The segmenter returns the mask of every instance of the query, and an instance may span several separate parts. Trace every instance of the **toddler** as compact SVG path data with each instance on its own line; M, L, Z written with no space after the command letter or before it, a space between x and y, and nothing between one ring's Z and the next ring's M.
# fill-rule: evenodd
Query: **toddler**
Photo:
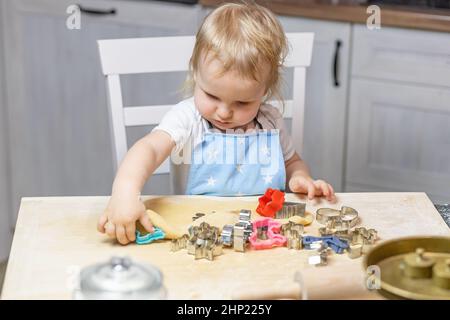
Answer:
M118 240L122 245L135 241L135 225L138 220L148 232L154 231L140 198L140 193L146 181L167 157L171 156L177 176L184 178L177 185L182 187L177 193L229 196L261 195L269 188L284 190L288 188L291 192L307 194L309 199L322 195L331 201L335 198L332 186L323 180L315 180L311 177L307 166L295 151L291 139L284 126L282 115L278 109L266 103L272 97L282 100L280 93L281 71L287 52L287 41L283 29L272 12L256 4L236 4L228 3L217 8L206 17L196 36L196 41L189 65L189 75L186 86L191 89L192 96L174 106L163 118L159 125L132 146L120 166L113 184L111 197L106 209L98 222L98 230Z

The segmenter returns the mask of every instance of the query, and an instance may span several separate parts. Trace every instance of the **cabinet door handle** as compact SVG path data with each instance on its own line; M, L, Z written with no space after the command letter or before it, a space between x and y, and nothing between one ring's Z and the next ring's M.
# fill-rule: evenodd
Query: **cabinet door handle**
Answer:
M339 70L339 58L340 50L342 43L342 41L340 40L336 40L334 58L333 67L334 86L337 87L339 87L340 86L339 75L338 76Z
M83 7L79 3L78 6L81 12L94 15L115 15L117 12L118 11L114 8L102 10L103 9L96 9Z

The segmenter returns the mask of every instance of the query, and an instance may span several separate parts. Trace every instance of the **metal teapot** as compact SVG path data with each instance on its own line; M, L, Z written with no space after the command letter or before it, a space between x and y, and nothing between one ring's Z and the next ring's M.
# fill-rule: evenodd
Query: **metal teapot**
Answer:
M167 294L163 282L163 278L162 274L158 268L152 265L146 265L132 262L132 260L126 257L112 257L109 262L89 266L83 269L79 276L79 285L74 291L73 299L84 300L101 300L105 299L118 300L155 300L166 299Z

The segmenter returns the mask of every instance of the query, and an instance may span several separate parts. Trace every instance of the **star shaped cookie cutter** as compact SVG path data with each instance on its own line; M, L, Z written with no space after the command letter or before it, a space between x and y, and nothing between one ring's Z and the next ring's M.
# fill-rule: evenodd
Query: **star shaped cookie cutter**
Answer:
M171 240L171 251L174 252L183 249L187 249L188 254L194 255L196 260L204 258L212 261L217 256L222 254L222 241L219 235L219 228L211 226L206 222L202 222L199 226L190 226L188 233L179 238Z

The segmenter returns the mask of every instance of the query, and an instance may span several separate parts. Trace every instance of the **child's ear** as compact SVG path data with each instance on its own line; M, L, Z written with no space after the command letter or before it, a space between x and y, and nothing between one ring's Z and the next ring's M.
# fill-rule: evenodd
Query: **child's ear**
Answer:
M269 89L266 89L264 93L264 95L262 99L262 101L267 101L268 99Z

